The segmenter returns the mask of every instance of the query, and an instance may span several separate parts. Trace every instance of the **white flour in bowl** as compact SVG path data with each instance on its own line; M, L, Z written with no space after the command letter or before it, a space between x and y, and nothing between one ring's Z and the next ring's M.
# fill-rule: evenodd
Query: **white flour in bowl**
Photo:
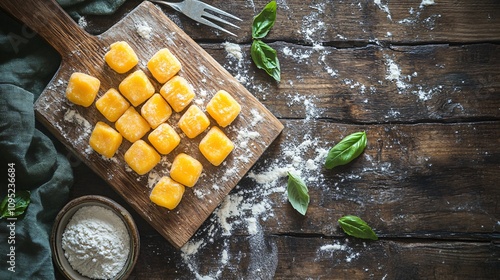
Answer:
M65 257L73 268L84 276L96 279L110 279L117 275L125 265L130 251L130 237L123 221L114 213L110 210L100 206L85 206L78 210L71 219L64 230L62 238L62 247L65 253Z

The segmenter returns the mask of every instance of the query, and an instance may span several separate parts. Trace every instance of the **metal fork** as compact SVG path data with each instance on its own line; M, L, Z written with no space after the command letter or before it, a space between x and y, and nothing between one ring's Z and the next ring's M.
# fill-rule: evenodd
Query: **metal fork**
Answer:
M222 15L235 20L242 21L241 19L231 14L210 5L197 0L185 0L181 2L174 2L154 0L149 0L153 3L167 5L178 11L184 14L190 18L198 22L217 29L227 33L234 36L238 36L233 33L216 24L209 20L210 19L214 20L219 22L239 29L238 26L215 15L214 13Z

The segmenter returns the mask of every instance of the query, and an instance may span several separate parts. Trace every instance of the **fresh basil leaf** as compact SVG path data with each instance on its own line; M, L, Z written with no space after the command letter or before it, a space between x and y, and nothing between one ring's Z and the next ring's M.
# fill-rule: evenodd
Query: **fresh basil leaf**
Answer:
M338 222L341 227L345 233L354 237L373 240L378 240L378 236L376 234L367 223L360 218L356 216L351 215L347 215L339 219Z
M7 208L8 200L8 196L5 196L5 197L2 201L0 205L0 216L1 214L0 218L4 218L2 217L6 216L8 210Z
M277 6L276 1L270 1L258 15L254 17L253 21L252 30L252 39L261 39L265 37L274 25L276 18L276 14Z
M262 41L260 40L253 40L251 48L251 55L252 59L257 67L264 70L272 77L276 80L280 82L280 64L277 55L276 51L271 47Z
M13 197L9 197L9 194L5 197L0 205L0 218L17 217L23 214L30 203L30 191L21 191L16 193ZM9 198L15 200L9 204Z
M288 199L292 206L296 210L303 215L305 215L309 204L310 200L307 187L301 178L295 176L288 172L288 180L287 191Z
M327 169L331 169L335 167L340 165L344 165L350 162L359 156L364 150L366 146L367 142L366 132L355 132L357 133L350 134L329 150L327 157L326 156L325 166Z

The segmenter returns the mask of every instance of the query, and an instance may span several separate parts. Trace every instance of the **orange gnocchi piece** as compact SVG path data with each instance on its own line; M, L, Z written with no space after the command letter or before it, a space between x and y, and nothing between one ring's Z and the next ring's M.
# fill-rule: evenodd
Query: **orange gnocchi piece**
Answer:
M121 74L125 73L132 69L135 65L136 66L139 60L134 50L130 46L127 42L123 41L118 41L110 45L110 50L106 53L104 57L107 64L111 68L118 73Z
M115 89L111 88L102 96L96 101L96 107L101 113L105 118L111 122L115 122L130 106L129 102Z
M169 49L164 48L156 52L147 63L147 67L153 76L158 82L162 84L166 82L179 72L181 69L181 64L177 57L171 53Z
M177 132L167 123L164 123L160 125L148 135L148 139L151 144L155 147L158 152L165 155L168 154L178 146L181 140Z
M222 127L226 127L234 121L239 114L241 110L241 106L227 91L221 90L216 93L208 103L206 107L206 110L211 117Z
M154 94L155 90L154 86L146 75L142 70L137 70L126 77L119 85L119 90L127 99L132 105L136 107L141 104L148 99Z
M143 140L138 140L131 145L129 149L124 153L124 159L131 169L135 171L138 175L143 175L147 173L157 165L161 161L161 156L156 152L157 151Z
M172 113L172 109L160 94L155 94L141 107L141 114L151 126L153 129L157 127L164 122L170 117Z
M165 176L160 179L160 180L154 187L150 195L150 200L157 205L172 210L176 208L180 202L182 198L185 191L185 187L181 184L176 182L169 177Z
M194 98L195 94L193 90L187 80L179 76L175 76L161 87L160 93L167 101L172 107L175 112L180 112L185 109Z
M85 73L75 72L70 76L66 90L66 96L68 100L75 104L80 105L84 107L89 107L94 101L96 97L99 90L100 85L100 81L96 78Z
M216 127L212 127L202 140L200 141L199 148L201 152L208 161L215 166L219 166L226 158L230 154L234 148L233 142L225 135L223 131Z
M121 134L107 124L103 122L97 122L97 123L92 132L89 141L89 145L98 153L108 158L112 158L120 146L122 142L122 138Z
M210 124L209 120L205 113L196 105L191 105L188 109L179 120L178 125L181 129L186 135L186 136L190 138L194 138L200 134L208 128Z
M202 164L194 158L184 153L180 153L180 154L176 156L172 164L170 172L170 177L174 180L188 187L193 187L196 183L201 175L203 168Z
M116 121L115 126L116 128L124 138L131 142L135 142L144 136L150 129L150 125L133 107L129 107L123 115Z

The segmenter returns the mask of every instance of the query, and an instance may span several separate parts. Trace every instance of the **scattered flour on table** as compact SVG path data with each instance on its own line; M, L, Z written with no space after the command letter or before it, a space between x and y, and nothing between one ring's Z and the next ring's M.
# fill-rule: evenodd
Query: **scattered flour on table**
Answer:
M287 172L292 172L302 177L306 183L313 185L321 184L323 177L318 175L328 151L320 141L312 137L310 133L298 137L289 137L284 142L282 152L274 158L261 161L248 173L246 180L254 180L256 188L242 188L238 186L223 200L210 219L210 226L199 231L181 250L181 255L185 264L197 279L218 279L225 266L234 265L242 256L230 256L229 239L222 239L222 237L231 235L235 230L247 232L249 236L246 240L249 247L249 252L247 256L250 268L245 276L251 279L267 278L275 272L278 261L278 252L276 243L264 235L260 222L274 217L273 209L274 203L287 204L286 193ZM214 248L216 240L223 240L223 245L218 244L219 252L217 261L220 267L213 271L202 273L198 253L206 247ZM261 124L263 117L256 112L252 112L253 118L248 129L242 131L235 141L236 146L248 146L259 139L260 135L251 128Z
M435 0L422 0L421 5L420 3L420 8L423 8L425 6L433 5L437 4L433 1Z
M252 88L253 77L251 78L249 74L250 68L250 63L245 63L251 60L249 55L242 51L241 46L237 44L228 42L224 42L222 45L227 53L226 57L228 58L227 63L223 66L232 72L235 78L242 84L248 88Z
M238 44L227 42L225 42L222 44L226 51L228 55L229 56L235 59L239 62L242 60L243 56L241 48Z
M341 257L345 257L345 261L350 262L356 259L360 256L360 252L357 252L355 248L348 246L348 241L346 238L346 242L343 244L340 243L340 241L336 241L332 244L329 244L321 246L318 251L318 257L322 257L325 256L329 258L335 257L333 258L338 259Z
M64 230L62 238L62 246L66 258L73 268L83 275L95 279L110 279L116 276L123 268L127 260L130 249L130 239L125 224L115 213L110 210L100 206L86 206L76 211Z
M261 223L274 217L273 209L276 203L287 204L286 192L287 172L291 172L301 177L310 188L326 188L320 171L331 143L324 143L312 137L314 128L310 131L305 131L299 136L289 136L280 143L279 153L269 158L259 160L243 180L252 180L255 184L255 188L242 188L238 186L224 199L209 220L209 226L200 230L181 250L184 262L198 279L217 279L221 274L225 266L230 266L238 262L241 256L231 255L229 240L223 237L231 236L235 231L242 231L250 235L242 242L248 242L251 254L258 252L257 257L250 256L249 267L262 267L269 275L273 275L277 259L276 244L268 240L262 231ZM328 3L311 4L309 13L302 18L302 27L297 31L311 47L299 46L287 44L277 48L279 58L285 58L297 64L314 65L321 64L326 74L348 88L357 91L360 95L377 93L377 81L356 81L350 78L348 73L340 73L335 67L335 61L330 59L331 53L337 50L322 45L330 27L322 20L328 12ZM261 100L266 100L266 93L275 85L264 81L255 82L250 68L251 62L249 49L242 51L241 45L226 42L221 45L226 52L225 68L233 74L240 83ZM424 85L413 84L418 75L416 71L406 71L397 64L393 56L384 55L386 69L385 80L395 84L400 94L415 94L420 101L427 101L440 91L440 87L428 88ZM287 106L294 110L298 107L305 112L305 121L312 120L323 113L322 109L315 104L320 104L320 100L303 98L294 88L294 83L299 83L303 77L299 75L288 81L282 81L280 86L285 84L292 89L284 94ZM351 249L346 238L346 242L336 241L332 244L322 246L318 250L318 257L340 253L347 263L359 257L360 253L354 245ZM209 248L213 249L215 245L220 254L214 255L221 267L201 274L201 262L198 252ZM379 162L365 154L368 163L361 172L394 173L391 163ZM236 141L243 150L248 147L261 135L257 132L250 129L241 131ZM333 186L339 191L339 185L348 180L360 180L362 175L355 173L338 175L339 181ZM387 18L393 21L387 0L373 0L376 7L387 14ZM396 118L402 114L396 108L392 108L385 116L386 119ZM423 0L421 6L431 5L429 1ZM222 179L228 179L231 174L230 170ZM387 31L387 37L393 37L392 32ZM416 15L415 9L411 8L411 14ZM339 34L340 40L348 40ZM250 6L255 8L255 4L251 1ZM369 99L365 97L364 103L368 103ZM203 197L203 192L195 196ZM378 81L381 86L385 81ZM212 189L218 188L215 183Z
M85 17L81 16L78 20L78 23L79 27L84 28L86 28L88 24Z
M441 93L443 89L443 85L440 85L433 87L416 83L412 83L412 79L418 77L418 73L414 72L410 74L405 75L399 65L388 55L384 55L387 72L385 79L391 82L395 83L399 94L406 94L408 93L417 96L419 101L424 102L429 100L433 98L437 94Z
M392 18L391 13L389 9L388 3L382 3L382 1L380 0L374 0L374 3L379 9L387 14L387 18L392 21Z
M400 92L406 89L409 85L405 82L403 77L402 76L401 70L398 65L394 62L395 61L387 56L384 58L386 59L387 71L386 80L390 81L395 82L397 87Z
M433 14L427 17L422 19L422 11L428 6L437 4L432 0L423 0L418 8L411 7L409 10L409 16L405 18L398 21L399 24L410 26L411 25L420 25L425 28L432 31L435 27L437 19L441 18L441 14Z
M311 12L307 15L302 18L302 27L300 31L304 37L306 41L315 45L320 45L324 38L324 36L328 31L327 27L325 23L322 19L325 15L326 3L322 3L309 6Z

